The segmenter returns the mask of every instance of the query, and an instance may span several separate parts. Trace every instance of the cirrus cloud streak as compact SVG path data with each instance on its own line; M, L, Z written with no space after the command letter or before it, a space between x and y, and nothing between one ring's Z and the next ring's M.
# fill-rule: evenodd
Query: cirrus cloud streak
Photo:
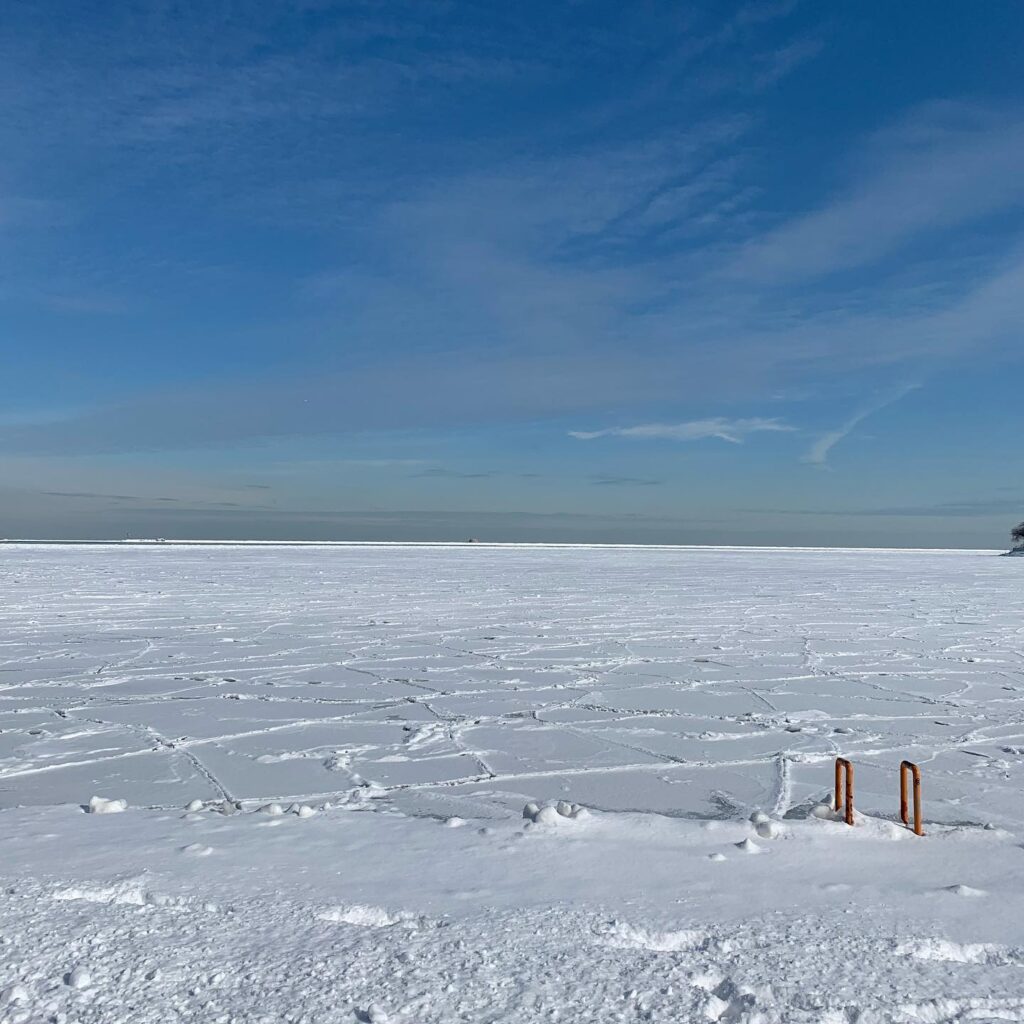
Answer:
M621 437L639 440L666 440L684 442L706 439L718 439L738 444L743 442L750 434L761 432L792 432L795 428L775 418L757 418L731 419L717 417L672 424L658 423L600 429L595 431L569 431L569 436L582 440L591 440L606 437Z

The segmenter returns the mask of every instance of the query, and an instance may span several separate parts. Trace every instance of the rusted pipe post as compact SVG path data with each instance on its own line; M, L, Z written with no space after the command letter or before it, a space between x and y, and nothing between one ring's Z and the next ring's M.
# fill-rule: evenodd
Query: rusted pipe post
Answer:
M854 771L852 763L846 758L836 758L835 765L835 787L834 808L837 812L845 803L845 822L849 825L854 825Z
M914 822L913 830L916 835L923 836L921 799L921 779L919 767L914 763L904 760L900 763L900 810L902 823L909 827L909 812L907 786L907 777L909 771L913 782Z

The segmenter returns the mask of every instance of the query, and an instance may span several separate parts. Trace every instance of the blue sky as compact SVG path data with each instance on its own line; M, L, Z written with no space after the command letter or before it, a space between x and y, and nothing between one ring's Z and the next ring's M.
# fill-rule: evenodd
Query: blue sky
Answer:
M525 2L41 3L5 11L0 38L0 535L579 540L1000 547L1024 512L1021 379L1024 343L1024 8L1014 0L841 4Z

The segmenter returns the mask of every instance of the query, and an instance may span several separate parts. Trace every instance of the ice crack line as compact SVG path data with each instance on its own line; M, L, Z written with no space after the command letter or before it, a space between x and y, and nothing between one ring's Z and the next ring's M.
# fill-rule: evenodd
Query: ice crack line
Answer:
M787 752L779 752L776 756L777 780L776 798L771 812L774 817L783 817L791 805L792 795L791 763Z

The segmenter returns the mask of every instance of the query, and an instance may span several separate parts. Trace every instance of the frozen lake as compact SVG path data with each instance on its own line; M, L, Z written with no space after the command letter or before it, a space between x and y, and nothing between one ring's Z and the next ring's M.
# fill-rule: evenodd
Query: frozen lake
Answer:
M540 1021L772 1024L958 1024L963 1021L1024 1020L1024 778L1024 562L980 552L394 546L167 546L0 546L0 1024L71 1020L85 1024L161 1024L170 1020L313 1024L535 1024ZM924 779L925 839L896 823L901 758L919 761ZM836 754L856 763L859 810L853 829L816 801L829 795ZM523 817L527 800L561 802Z
M688 818L734 817L755 808L793 817L831 786L831 759L842 753L857 764L858 807L888 817L897 811L897 764L906 756L923 766L927 818L948 823L1024 823L1024 563L985 552L438 546L5 546L0 553L0 807L86 802L94 793L127 799L134 806L179 807L189 799L382 801L413 815L506 817L527 799L570 798L600 809L653 811Z

